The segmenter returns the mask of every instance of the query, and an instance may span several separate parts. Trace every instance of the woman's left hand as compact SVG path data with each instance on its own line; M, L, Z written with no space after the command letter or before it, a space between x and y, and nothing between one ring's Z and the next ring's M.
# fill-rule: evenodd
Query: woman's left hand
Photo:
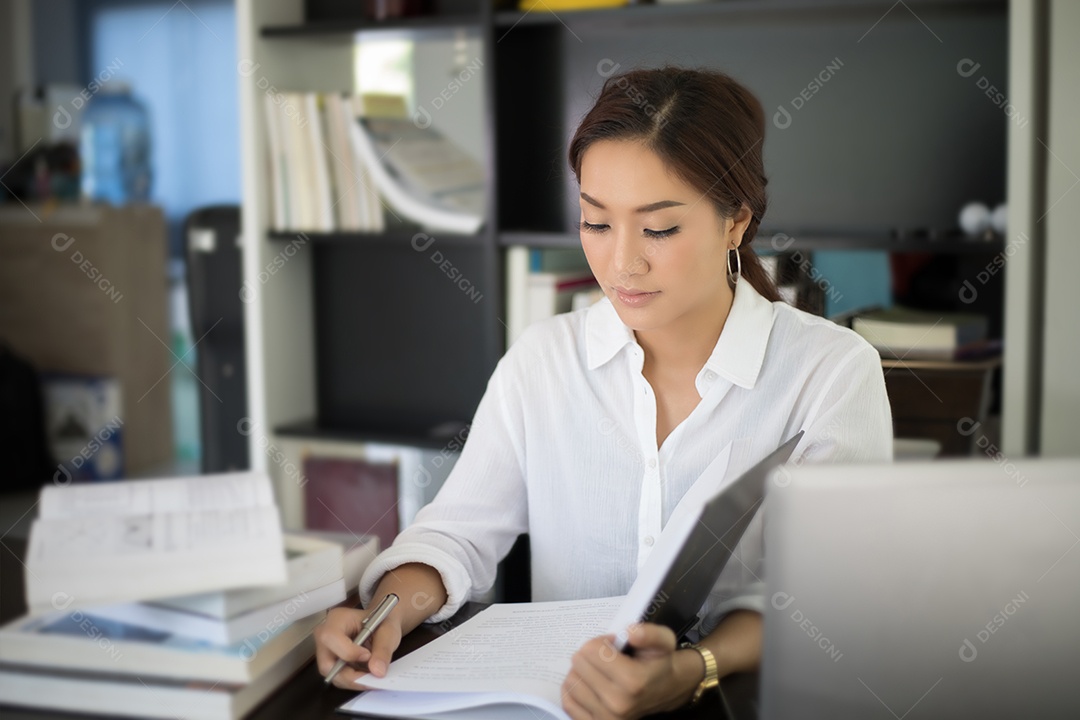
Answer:
M612 635L598 637L586 642L572 658L572 666L562 686L563 707L573 720L633 720L649 714L675 709L689 702L704 672L704 664L697 652L678 652L674 633L668 627L644 622L629 629L628 644L634 648L634 656L625 655L615 648Z

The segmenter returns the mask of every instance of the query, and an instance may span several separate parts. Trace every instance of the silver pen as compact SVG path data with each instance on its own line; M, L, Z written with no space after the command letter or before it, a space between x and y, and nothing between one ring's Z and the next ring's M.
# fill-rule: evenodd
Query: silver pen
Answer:
M396 594L388 594L370 615L363 620L360 632L354 640L354 644L359 646L366 642L385 619L400 600ZM325 679L325 684L329 685L337 674L346 664L345 660L339 658Z

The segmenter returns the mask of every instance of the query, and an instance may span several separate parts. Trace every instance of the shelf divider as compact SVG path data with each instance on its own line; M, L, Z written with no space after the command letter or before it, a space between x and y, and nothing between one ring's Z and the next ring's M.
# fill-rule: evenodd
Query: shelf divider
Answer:
M896 237L888 233L831 233L819 231L791 232L770 229L759 232L752 245L760 254L771 254L790 251L826 251L835 250L878 251L911 253L972 254L1001 252L1005 246L1004 239L998 234L988 239L954 235L948 235L939 238L923 237ZM537 248L563 248L578 247L580 243L578 234L540 231L505 231L498 234L498 244L504 247L518 245ZM774 245L770 239L781 233L788 235L786 239Z
M265 38L327 38L335 36L350 36L359 32L418 32L449 31L464 29L479 32L481 24L481 14L459 14L435 15L393 19L377 22L362 18L314 21L291 25L263 26L260 31L260 35Z

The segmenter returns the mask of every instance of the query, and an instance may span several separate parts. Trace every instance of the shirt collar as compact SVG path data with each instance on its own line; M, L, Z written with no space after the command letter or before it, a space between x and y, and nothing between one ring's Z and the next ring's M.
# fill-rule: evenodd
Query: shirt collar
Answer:
M593 370L607 363L624 347L629 344L635 344L636 340L632 330L623 324L609 298L605 296L589 308L586 319L586 356L588 368Z
M703 370L711 371L735 384L748 389L753 388L759 375L775 316L775 307L745 280L741 279L736 286L732 307L716 345ZM598 368L609 361L625 347L637 343L632 330L623 324L609 299L605 297L589 308L586 320L586 359L590 370Z

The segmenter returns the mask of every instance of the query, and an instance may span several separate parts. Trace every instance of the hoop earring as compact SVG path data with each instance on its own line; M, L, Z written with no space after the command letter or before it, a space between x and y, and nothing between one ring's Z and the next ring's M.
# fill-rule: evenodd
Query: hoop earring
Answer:
M727 277L729 284L733 289L741 276L741 257L737 246L728 250L726 259L727 263ZM736 258L736 267L733 273L732 269L731 256L733 251Z

